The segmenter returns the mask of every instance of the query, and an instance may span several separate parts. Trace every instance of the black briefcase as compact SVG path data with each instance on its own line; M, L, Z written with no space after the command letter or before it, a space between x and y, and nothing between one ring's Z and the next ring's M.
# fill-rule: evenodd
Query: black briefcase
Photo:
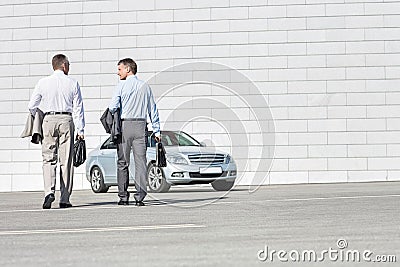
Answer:
M167 162L166 158L165 151L164 147L161 142L156 144L156 166L161 167L165 167L167 166Z
M74 145L73 158L73 166L77 167L81 165L85 162L86 158L86 149L85 140L82 140L80 139L76 141Z

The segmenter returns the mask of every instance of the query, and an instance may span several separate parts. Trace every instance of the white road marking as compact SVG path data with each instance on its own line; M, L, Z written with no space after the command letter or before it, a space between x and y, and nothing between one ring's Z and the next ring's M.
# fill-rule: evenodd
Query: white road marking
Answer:
M74 207L66 209L60 209L58 208L46 210L42 209L21 210L6 210L0 211L0 213L6 213L25 212L49 212L64 211L69 210L67 211L78 210L83 210L102 209L110 209L125 208L123 207L117 206L113 205L115 206L104 206L98 207L100 206L94 207L95 206L85 207Z
M76 233L99 232L122 231L130 231L147 230L170 229L194 228L202 228L206 227L205 225L189 224L178 224L176 225L166 225L132 226L120 227L98 228L88 228L66 229L54 229L32 230L28 230L6 231L0 231L0 236L15 235L21 235L42 234L47 234L70 233Z

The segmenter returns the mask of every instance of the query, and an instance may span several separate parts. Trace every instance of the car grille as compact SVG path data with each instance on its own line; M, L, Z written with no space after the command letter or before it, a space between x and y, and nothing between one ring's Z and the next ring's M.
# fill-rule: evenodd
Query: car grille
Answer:
M225 155L223 154L190 154L192 155L188 155L188 157L191 163L197 165L219 165L224 163L225 161Z
M224 172L217 174L201 174L197 172L189 172L189 176L192 178L209 178L226 177L227 175L227 171L224 171Z

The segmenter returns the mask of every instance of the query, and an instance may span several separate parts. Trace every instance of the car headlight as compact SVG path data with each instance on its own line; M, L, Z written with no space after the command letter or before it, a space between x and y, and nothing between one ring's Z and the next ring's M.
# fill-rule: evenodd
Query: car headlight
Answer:
M235 163L235 161L232 156L228 154L229 155L226 155L224 163L227 164L231 163Z
M233 158L233 157L228 154L229 155L226 155L224 163L227 164L231 163L235 163L234 159Z
M168 155L167 153L166 157L167 161L173 164L182 164L186 165L189 164L187 160L182 156L178 154L176 154Z
M224 163L226 164L230 164L229 163L231 160L231 158L229 154L227 156L226 154L225 161Z

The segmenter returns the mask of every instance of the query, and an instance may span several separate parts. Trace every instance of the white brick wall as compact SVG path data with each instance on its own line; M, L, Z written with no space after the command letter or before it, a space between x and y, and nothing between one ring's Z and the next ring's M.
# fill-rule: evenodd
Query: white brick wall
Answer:
M117 79L115 72L115 64L122 56L137 59L140 78L146 79L158 72L176 64L198 61L220 63L237 69L255 82L268 102L275 121L275 158L266 182L270 184L346 182L400 180L400 1L364 0L241 0L173 0L167 2L163 0L76 0L63 3L50 0L3 0L0 4L0 142L0 191L42 190L40 147L18 137L27 116L26 107L35 84L41 78L51 73L50 61L54 54L61 52L69 56L71 61L71 75L81 83L87 122L86 135L89 150L95 147L106 136L98 120L101 113L106 107ZM161 120L170 114L172 106L181 101L210 96L231 108L242 121L229 121L230 113L215 106L200 112L217 120L226 121L232 135L238 135L243 124L249 130L250 150L254 156L262 144L252 112L241 102L219 87L201 86L191 93L183 88L160 100ZM189 128L204 138L211 138L217 147L226 148L230 145L221 129L214 124L205 122L194 122ZM249 183L257 172L257 157L253 156L243 174L240 183ZM242 88L242 94L250 99L256 111L263 111L266 107L254 91ZM177 122L199 115L200 102L173 117ZM84 168L76 169L75 189L90 187L84 176ZM246 163L248 142L241 140L237 163ZM164 78L165 86L182 80L185 76L178 75Z

